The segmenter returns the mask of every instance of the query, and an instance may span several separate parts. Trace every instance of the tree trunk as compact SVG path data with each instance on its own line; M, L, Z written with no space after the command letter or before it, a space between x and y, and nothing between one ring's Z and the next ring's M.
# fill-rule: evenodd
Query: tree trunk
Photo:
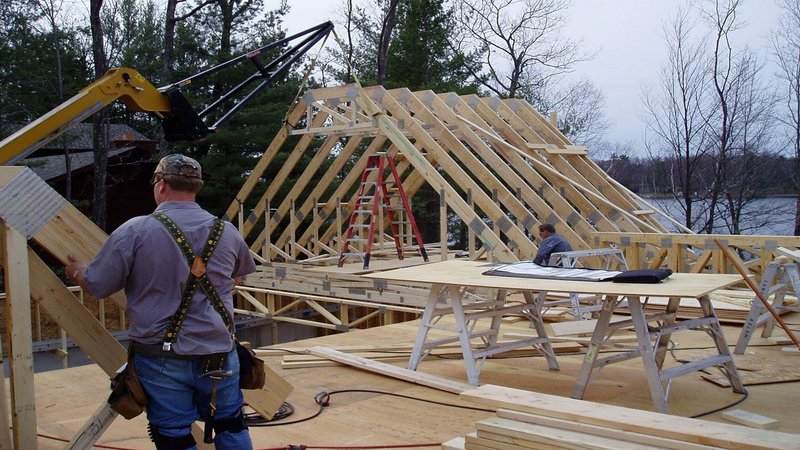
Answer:
M94 172L93 206L92 215L93 221L101 228L105 229L107 192L106 182L107 168L107 135L108 113L105 109L100 111L93 116L93 138ZM105 53L102 26L100 14L103 0L90 0L90 20L92 40L92 51L95 69L95 77L99 78L105 74L108 64Z
M384 85L388 60L388 55L392 32L396 24L397 10L399 0L391 0L389 8L383 22L381 31L377 59L377 76L376 80L378 85Z

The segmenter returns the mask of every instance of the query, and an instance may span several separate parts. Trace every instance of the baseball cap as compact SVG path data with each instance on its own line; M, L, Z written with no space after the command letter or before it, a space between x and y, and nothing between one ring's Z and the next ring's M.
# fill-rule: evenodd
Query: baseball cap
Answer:
M161 159L156 168L151 179L151 183L155 182L159 176L172 175L193 178L202 179L202 172L200 164L194 159L181 154L170 154Z

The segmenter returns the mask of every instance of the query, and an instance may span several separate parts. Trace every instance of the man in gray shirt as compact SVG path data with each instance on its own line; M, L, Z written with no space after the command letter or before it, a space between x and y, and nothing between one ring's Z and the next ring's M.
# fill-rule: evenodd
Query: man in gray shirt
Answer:
M190 428L196 419L208 420L212 389L216 388L216 411L213 415L216 448L248 449L253 446L242 413L243 396L239 387L239 363L231 331L203 290L197 288L191 298L185 319L171 345L167 345L166 331L180 304L190 271L188 262L169 230L153 215L132 218L111 234L97 256L88 266L71 256L66 269L67 277L97 298L103 298L121 289L126 293L135 368L148 399L147 413L151 435L157 448L182 449L196 447ZM216 218L195 202L196 194L203 185L201 168L197 160L175 153L161 160L151 180L157 213L164 213L179 227L195 254L200 256ZM203 269L229 315L233 317L232 289L239 278L256 270L249 248L233 225L226 221L216 247ZM221 360L216 377L209 376L200 363L210 355L219 355Z
M568 242L560 235L556 233L555 227L552 224L544 223L539 226L539 234L542 240L534 259L533 262L540 265L548 265L551 254L561 252L572 251L572 249Z

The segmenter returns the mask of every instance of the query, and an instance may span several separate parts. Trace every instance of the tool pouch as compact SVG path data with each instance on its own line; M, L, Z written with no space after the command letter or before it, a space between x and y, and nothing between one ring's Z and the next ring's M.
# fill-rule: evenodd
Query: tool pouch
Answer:
M136 373L133 361L133 355L131 350L129 350L129 358L127 362L111 381L111 387L112 391L108 399L111 409L123 416L126 419L131 419L137 416L143 412L147 405L147 398Z
M263 388L265 384L265 373L264 362L256 356L253 350L244 346L236 339L235 344L240 365L240 388L250 390Z

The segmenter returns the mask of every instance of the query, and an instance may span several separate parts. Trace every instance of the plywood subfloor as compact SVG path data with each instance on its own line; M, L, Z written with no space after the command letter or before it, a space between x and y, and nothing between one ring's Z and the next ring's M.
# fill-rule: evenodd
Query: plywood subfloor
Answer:
M493 413L463 410L373 393L340 393L331 395L331 404L316 418L298 424L251 429L256 449L283 448L291 444L317 447L440 443L474 431L476 421L493 416ZM70 438L109 393L107 379L96 366L87 366L36 375L37 411L41 435ZM268 365L296 387L288 400L296 410L289 421L311 416L319 410L313 398L317 393L353 389L364 389L391 392L417 398L460 404L466 404L455 395L343 366L291 369L281 369L282 356L266 357ZM534 357L488 360L481 371L481 382L570 397L583 355L559 355L560 372L549 371L543 358ZM586 400L653 411L640 360L635 359L607 367L600 372L587 390ZM736 408L778 419L779 423L775 430L800 434L800 381L747 387L750 396ZM669 406L674 415L689 416L724 406L740 399L740 395L702 379L700 372L675 379L672 385ZM412 343L419 323L415 321L284 344L279 347L342 346ZM117 420L98 443L125 448L153 448L146 437L144 417L129 421ZM466 382L463 361L455 359L431 358L421 362L420 371ZM678 345L676 354L679 358L711 343L703 332L686 332L672 336ZM766 347L767 340L754 338L748 351L770 359L798 357L781 355L780 347ZM502 333L524 333L529 331L523 322L503 325ZM40 436L38 448L62 448L64 444ZM726 327L728 342L735 342L740 329ZM726 422L717 413L704 418L713 421ZM800 314L792 314L787 320L792 323L800 322ZM678 364L668 354L666 365Z

